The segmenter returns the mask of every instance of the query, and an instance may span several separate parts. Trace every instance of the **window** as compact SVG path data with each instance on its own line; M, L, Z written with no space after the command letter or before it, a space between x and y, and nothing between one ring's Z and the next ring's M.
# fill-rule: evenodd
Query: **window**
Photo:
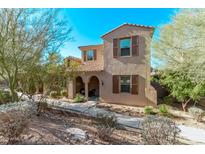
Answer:
M120 76L120 86L121 92L130 93L130 85L131 83L130 76L126 75L127 76Z
M87 61L91 61L94 60L94 51L93 50L89 50L85 53L87 53Z
M126 39L121 39L120 42L120 55L123 56L130 56L130 38L124 38Z

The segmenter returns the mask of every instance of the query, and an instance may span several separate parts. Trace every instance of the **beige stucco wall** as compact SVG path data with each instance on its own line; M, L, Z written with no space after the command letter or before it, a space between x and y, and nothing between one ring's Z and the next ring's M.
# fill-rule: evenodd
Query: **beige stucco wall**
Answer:
M124 26L108 35L104 36L103 40L104 42L104 67L105 69L103 77L104 85L102 88L101 99L106 102L123 104L140 106L149 105L153 105L157 103L156 100L153 88L150 85L149 77L150 75L150 67L148 62L147 64L146 58L150 58L146 56L151 51L146 51L145 44L145 39L148 40L152 37L151 36L152 30L150 29L133 27L131 26ZM123 57L113 58L113 38L120 38L132 36L133 35L138 35L140 36L139 43L140 44L139 49L139 56L135 57ZM140 77L139 82L139 93L138 95L134 95L126 93L113 94L112 91L112 75L133 75L137 73Z
M157 97L155 89L150 85L150 49L146 51L146 46L149 39L151 39L152 33L152 29L136 27L137 26L124 26L103 37L103 45L85 46L79 48L82 52L86 50L95 49L97 50L97 61L85 62L88 63L100 63L104 65L104 71L94 72L89 72L79 73L79 76L81 76L85 85L85 90L88 89L88 85L89 81L92 76L96 76L99 80L100 98L101 101L109 103L115 103L129 105L138 106L153 105L157 105ZM119 38L132 36L133 35L138 35L140 36L139 56L135 57L123 57L113 58L113 38ZM113 94L112 89L112 75L135 75L139 75L139 91L138 95L134 95L126 93ZM75 87L75 80L72 85ZM73 89L74 92L75 94L75 89ZM145 44L145 39L147 40Z
M81 51L81 57L83 61L83 52L89 50L96 50L97 54L96 61L87 61L84 63L102 63L103 64L104 63L103 52L103 46L101 43L100 45L96 45L86 46L79 47Z

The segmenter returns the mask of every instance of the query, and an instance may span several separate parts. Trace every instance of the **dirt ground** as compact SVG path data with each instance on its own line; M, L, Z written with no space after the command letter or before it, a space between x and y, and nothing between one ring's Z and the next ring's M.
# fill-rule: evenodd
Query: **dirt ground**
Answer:
M18 144L25 144L29 145L38 144L49 144L53 145L54 144L56 145L61 144L59 145L66 144L76 144L93 145L104 144L102 145L113 144L141 144L140 138L140 134L135 130L127 130L120 128L116 129L112 135L108 140L109 141L105 141L99 138L97 134L97 128L95 119L89 118L91 117L82 116L65 112L53 110L48 110L44 113L43 113L39 116L34 116L30 121L28 125L28 128L25 129L21 136L21 140ZM78 140L71 140L66 131L67 128L79 128L86 132L88 136L87 140L82 141Z

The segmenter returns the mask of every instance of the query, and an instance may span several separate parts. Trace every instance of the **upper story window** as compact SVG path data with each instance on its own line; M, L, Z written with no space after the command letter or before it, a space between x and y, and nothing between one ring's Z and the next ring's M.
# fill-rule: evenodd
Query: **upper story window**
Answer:
M98 50L94 49L88 49L90 50L86 50L82 51L82 57L84 62L89 61L96 61L97 59L97 52L96 51Z
M131 81L131 76L127 75L122 75L124 76L120 76L120 91L124 93L130 93Z
M91 61L94 60L94 51L93 50L89 50L85 53L87 54L87 61Z
M130 56L130 48L131 44L130 46L131 42L131 39L129 38L122 38L124 39L120 39L120 56Z

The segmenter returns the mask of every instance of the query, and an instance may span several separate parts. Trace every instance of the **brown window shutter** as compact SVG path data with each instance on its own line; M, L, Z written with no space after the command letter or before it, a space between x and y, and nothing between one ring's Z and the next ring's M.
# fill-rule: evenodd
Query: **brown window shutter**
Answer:
M96 49L93 50L94 54L94 60L98 59L97 58L97 53Z
M113 75L113 93L119 93L119 75Z
M113 38L113 58L117 58L118 56L119 43L119 39L115 38L114 40Z
M136 36L132 36L132 56L139 56L139 37L137 34Z
M86 60L86 51L83 51L83 58L85 62Z
M139 82L138 84L139 76L137 75L132 75L132 84L131 93L136 95L137 93L138 95L138 88Z

